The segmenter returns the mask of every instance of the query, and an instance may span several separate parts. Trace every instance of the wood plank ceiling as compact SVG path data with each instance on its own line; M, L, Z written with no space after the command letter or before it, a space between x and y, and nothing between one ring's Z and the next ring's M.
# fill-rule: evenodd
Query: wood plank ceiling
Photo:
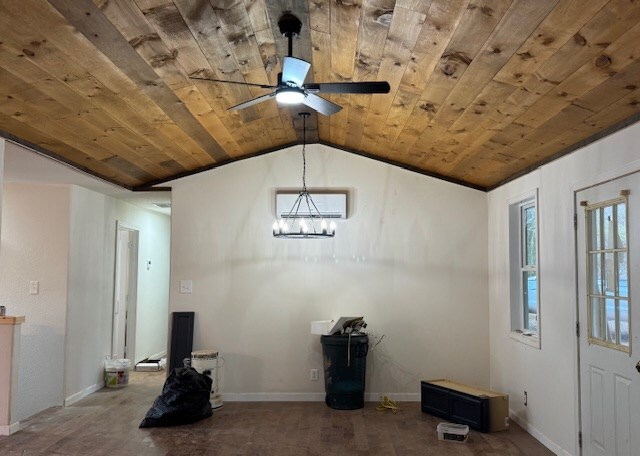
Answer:
M388 95L327 95L344 109L331 117L313 114L307 123L307 141L323 143L482 189L489 189L594 138L640 118L640 1L624 0L173 0L8 0L0 2L0 133L127 188L136 189L301 142L300 107L286 108L271 100L240 111L227 111L228 107L267 92L263 89L189 79L198 76L275 85L287 44L276 26L281 13L289 10L303 22L302 34L294 43L294 56L313 62L308 82L387 80L392 88Z

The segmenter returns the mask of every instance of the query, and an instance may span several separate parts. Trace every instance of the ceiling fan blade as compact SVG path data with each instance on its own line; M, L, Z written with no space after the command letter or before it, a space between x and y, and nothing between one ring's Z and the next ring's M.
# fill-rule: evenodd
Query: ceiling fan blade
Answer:
M377 81L373 82L349 82L327 83L310 83L304 85L304 89L313 93L317 92L326 93L355 94L389 93L390 89L389 83L385 81Z
M282 83L293 83L296 87L301 87L312 64L303 60L288 56L285 56L282 68Z
M274 97L276 93L270 93L261 96L241 103L228 108L229 111L237 110L246 108L262 102Z
M308 92L302 103L307 106L326 116L329 116L338 112L342 109L342 107L334 103L316 95Z
M268 89L274 89L278 86L266 85L262 84L250 83L238 81L224 80L209 78L202 77L190 76L190 79L224 83L235 84L258 87Z

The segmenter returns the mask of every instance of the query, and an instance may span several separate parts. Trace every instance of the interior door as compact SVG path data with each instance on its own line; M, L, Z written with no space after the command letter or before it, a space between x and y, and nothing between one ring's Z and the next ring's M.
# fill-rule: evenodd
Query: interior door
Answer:
M581 191L577 193L578 306L579 320L581 422L583 455L637 455L640 444L640 374L635 365L640 359L640 341L637 336L640 329L640 287L635 286L640 278L640 174L636 173Z
M112 348L112 356L119 358L126 358L127 311L128 303L129 286L130 242L130 231L127 229L117 229L115 281L114 300L113 331Z

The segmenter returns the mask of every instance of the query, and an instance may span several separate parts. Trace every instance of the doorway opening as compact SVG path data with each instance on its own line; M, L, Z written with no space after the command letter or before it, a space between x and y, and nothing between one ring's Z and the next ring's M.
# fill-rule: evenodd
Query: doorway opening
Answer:
M112 342L111 356L116 359L125 358L135 360L136 303L137 289L138 249L139 231L119 221L118 220L116 230L115 269Z

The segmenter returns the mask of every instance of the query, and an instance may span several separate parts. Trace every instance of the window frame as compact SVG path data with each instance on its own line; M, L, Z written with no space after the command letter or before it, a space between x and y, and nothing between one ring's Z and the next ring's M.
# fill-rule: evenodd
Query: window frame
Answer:
M540 256L539 240L540 232L540 215L538 199L538 190L537 190L509 204L509 251L510 291L510 337L522 343L540 349L541 313L540 291L541 287L539 260ZM535 299L537 322L537 327L534 331L525 324L525 317L528 318L528 302L525 292L528 288L524 278L525 272L534 272L536 277L536 301ZM527 237L526 232L526 222L525 211L531 207L535 208L535 264L527 264L527 256L528 248L526 244Z
M631 354L632 337L630 324L628 328L628 345L624 346L621 342L610 342L606 340L608 328L606 321L606 316L602 316L601 323L604 328L605 334L603 338L595 337L593 331L592 299L613 299L615 308L615 326L616 340L620 341L620 314L618 301L626 301L629 315L631 311L631 305L629 292L626 297L619 295L617 279L619 272L618 258L620 253L624 253L626 257L626 278L628 286L630 282L629 243L629 208L627 195L587 205L584 209L585 225L586 278L587 320L587 341L589 345L597 345L626 353ZM592 255L601 255L601 277L606 277L604 257L607 253L612 253L614 261L613 269L614 273L614 295L607 295L603 283L602 295L593 293L592 272L592 266L591 261ZM590 214L611 206L614 220L613 246L609 248L605 247L604 221L601 215L599 219L599 248L591 249L592 230L593 226L590 220ZM617 211L616 206L623 203L625 207L625 221L626 245L623 249L617 245ZM604 307L602 312L606 312Z

